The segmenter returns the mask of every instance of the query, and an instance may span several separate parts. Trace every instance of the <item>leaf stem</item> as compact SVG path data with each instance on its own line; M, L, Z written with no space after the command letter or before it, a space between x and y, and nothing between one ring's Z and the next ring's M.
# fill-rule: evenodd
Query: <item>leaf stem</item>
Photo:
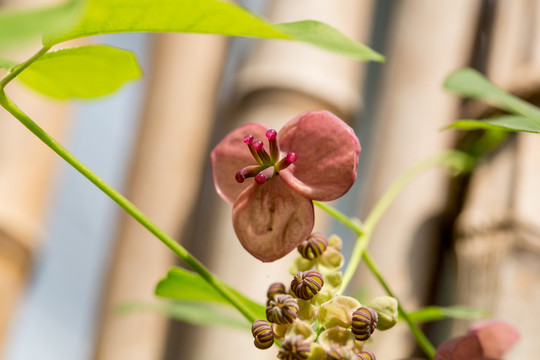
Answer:
M398 301L398 312L401 317L406 321L417 342L426 354L431 360L435 354L435 348L430 342L425 335L416 324L412 320L402 306L401 303L390 288L376 266L369 253L364 251L363 258L365 263L384 289L388 295L397 299Z
M39 58L50 50L50 46L44 46L37 52L31 57L22 63L9 70L0 81L0 89L4 89L6 85L10 82L24 70Z
M162 230L128 200L91 170L40 127L7 97L2 87L0 87L0 104L43 142L80 173L95 185L142 225L158 238L194 271L196 272L218 291L226 299L247 319L251 322L256 321L256 316L230 291L223 285L222 281L215 276L201 263L184 248ZM17 67L12 74L20 73L22 67ZM4 81L5 77L2 81L2 85L7 84L10 80ZM29 66L29 60L21 65ZM40 51L41 55L47 51Z

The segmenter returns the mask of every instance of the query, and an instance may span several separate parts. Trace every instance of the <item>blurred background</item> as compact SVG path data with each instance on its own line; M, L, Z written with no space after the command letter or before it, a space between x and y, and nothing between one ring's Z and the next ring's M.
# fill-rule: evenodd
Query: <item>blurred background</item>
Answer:
M245 0L237 3L274 22L314 19L328 23L354 39L373 47L388 58L385 64L355 62L301 43L193 34L117 34L78 41L105 43L135 52L145 76L108 97L94 101L65 103L45 98L13 83L7 91L19 106L106 181L123 194L220 277L254 299L264 302L269 283L288 280L287 268L294 254L269 265L251 258L239 245L231 226L231 208L214 191L208 167L208 152L230 130L246 122L260 122L276 129L300 112L313 109L331 110L353 126L362 144L357 183L346 196L332 204L342 211L362 219L397 177L420 161L454 146L473 153L482 133L463 134L440 129L458 118L478 118L494 112L489 107L461 100L442 91L443 79L453 70L470 65L486 74L496 84L534 102L540 93L540 0L378 0L275 0ZM253 346L250 331L189 326L151 311L119 312L121 304L160 302L153 294L155 284L178 262L170 251L97 189L62 161L2 109L0 113L0 357L5 360L140 359L275 359L275 350L261 351ZM510 135L496 150L483 157L472 174L452 179L444 169L431 170L417 179L399 196L379 224L369 247L372 255L407 310L429 305L465 305L489 310L490 317L508 321L518 328L523 337L508 359L532 359L540 350L535 338L540 329L536 316L540 302L540 163L540 138L527 134ZM406 325L400 324L388 332L377 333L369 347L381 360L421 356ZM361 267L348 290L363 302L384 293L367 270ZM465 331L470 321L441 321L424 327L434 344ZM352 233L319 212L315 230L343 237L346 258L355 240ZM42 4L39 0L0 0L2 7Z

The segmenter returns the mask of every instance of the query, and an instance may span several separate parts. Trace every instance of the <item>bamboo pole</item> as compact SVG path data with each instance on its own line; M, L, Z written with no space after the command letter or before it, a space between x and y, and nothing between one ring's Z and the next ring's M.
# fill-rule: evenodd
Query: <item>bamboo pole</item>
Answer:
M373 130L364 146L364 156L369 156L363 188L365 204L360 217L364 218L369 210L395 180L408 169L423 160L451 146L453 135L449 132L440 132L441 128L455 119L459 101L443 91L442 84L446 76L453 70L465 65L468 60L480 1L463 0L447 2L422 1L393 2L394 7L386 54L388 60L383 69L383 78L373 121ZM441 170L435 170L418 178L403 191L392 205L376 227L370 246L371 253L383 275L389 282L407 310L423 306L430 296L431 277L438 265L434 262L438 241L437 217L444 208L447 174ZM416 346L408 328L403 325L389 331L378 333L372 348L377 357L385 359L404 357ZM382 294L382 288L364 271L360 271L356 286L369 285L364 290L372 297Z
M218 36L161 34L156 36L156 43L147 103L128 189L128 197L167 233L176 234L181 227L186 225L190 211L201 183L217 88L220 77L226 40ZM120 303L135 301L155 301L153 293L156 284L176 262L172 253L136 222L124 214L121 221L104 301L101 328L95 358L100 360L113 359L158 359L163 355L168 327L168 319L161 315L142 313L121 316L114 310Z

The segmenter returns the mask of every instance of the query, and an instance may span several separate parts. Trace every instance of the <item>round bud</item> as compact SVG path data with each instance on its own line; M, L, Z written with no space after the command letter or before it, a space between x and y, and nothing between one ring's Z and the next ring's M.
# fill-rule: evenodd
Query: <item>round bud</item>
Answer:
M285 360L303 360L308 359L311 351L311 343L305 339L302 335L293 335L285 338L284 342L282 344L282 348L277 355L278 359Z
M352 321L352 331L357 341L364 341L368 339L371 335L375 329L377 325L378 317L377 313L373 309L366 307L361 307L353 312Z
M287 294L286 289L284 284L277 282L276 283L272 283L269 287L267 293L267 305L269 305L270 300L271 300L276 296L284 294Z
M358 360L376 360L376 358L374 354L372 352L368 351L362 351L362 352L358 354Z
M308 270L310 271L299 272L294 278L291 283L290 287L294 294L299 298L305 300L309 300L321 290L324 283L322 275L318 272L314 270Z
M254 139L253 135L249 134L247 135L245 135L243 139L243 142L247 144L251 144L252 143Z
M322 234L318 233L313 233L304 241L296 248L301 255L301 256L309 260L313 260L315 258L319 257L326 249L328 245L328 241Z
M289 152L286 157L288 162L293 163L297 160L297 156L296 153L292 152Z
M270 348L273 344L274 340L274 335L272 330L270 326L267 321L260 319L262 320L256 320L252 325L252 332L254 339L254 344L257 348L262 349L266 349Z
M268 321L279 325L284 324L290 324L297 318L299 309L296 299L290 295L286 294L281 294L283 295L278 295L268 301L268 305L266 309L266 314Z

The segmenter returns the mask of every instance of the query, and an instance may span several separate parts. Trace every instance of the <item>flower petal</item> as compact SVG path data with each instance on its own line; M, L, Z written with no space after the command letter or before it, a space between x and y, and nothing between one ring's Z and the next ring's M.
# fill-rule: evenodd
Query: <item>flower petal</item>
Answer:
M484 359L482 349L480 342L476 336L467 335L449 339L438 347L433 360L480 360Z
M255 184L249 187L240 194L234 204L233 211L233 225L237 236L244 248L255 257L266 262L274 261L286 255L296 247L310 235L313 228L314 215L312 202L294 191L282 181L280 176L276 176L260 186Z
M267 141L265 134L268 128L260 124L247 124L232 131L219 143L215 146L210 155L211 159L212 176L217 193L226 201L232 204L241 192L254 182L252 179L247 179L242 183L238 183L235 179L235 174L242 169L250 165L257 165L256 161L252 156L247 146L243 141L244 136L248 134L253 135L255 139Z
M361 148L359 141L352 128L336 116L327 111L309 111L299 115L287 123L278 134L279 145L282 152L294 152L297 156L296 162L280 173L284 181L297 191L310 199L327 201L335 199L346 193L355 181L358 159Z
M510 325L502 321L484 321L473 325L469 330L469 334L473 334L477 336L483 349L485 358L502 358L505 353L518 341L520 337L519 332Z

